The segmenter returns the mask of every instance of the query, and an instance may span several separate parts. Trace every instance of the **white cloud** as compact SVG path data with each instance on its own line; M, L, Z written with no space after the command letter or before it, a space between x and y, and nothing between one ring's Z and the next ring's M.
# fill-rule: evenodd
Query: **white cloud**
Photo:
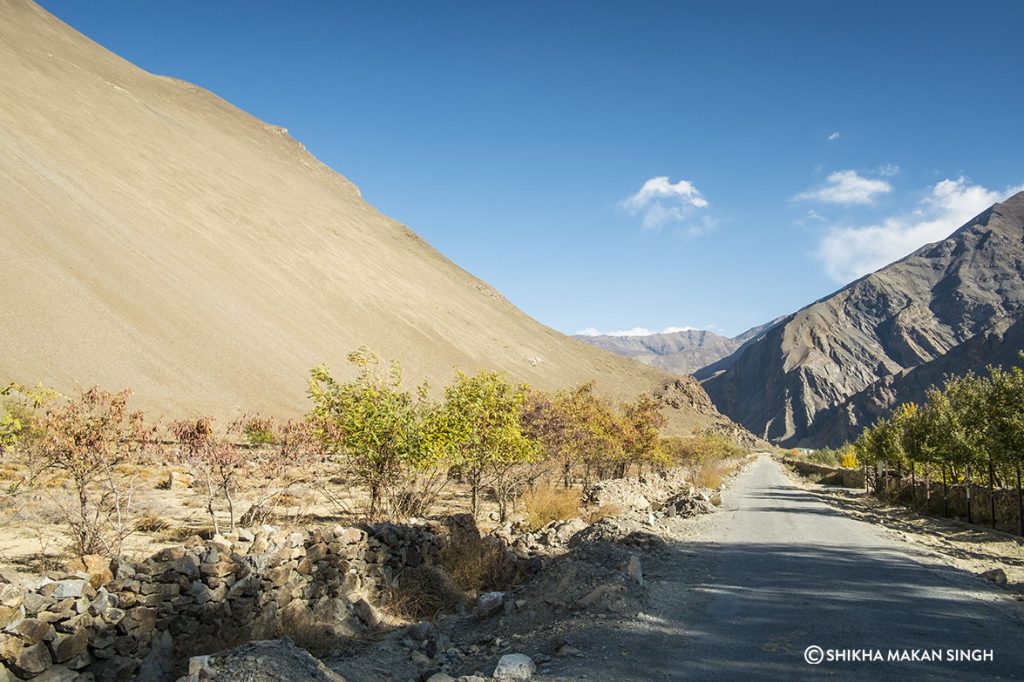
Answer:
M839 132L833 132L826 138L830 141L834 141L840 139L841 136Z
M601 331L593 327L589 327L582 330L577 331L575 335L584 336L607 336L624 337L647 336L655 334L663 334L680 332L685 331L697 330L697 328L688 326L670 326L658 331L653 331L644 327L636 327L624 330L606 331Z
M828 176L826 184L797 194L793 199L800 201L808 200L841 205L864 204L872 203L877 195L891 192L892 187L888 181L863 177L853 170L842 170L834 172Z
M994 203L1012 194L1021 188L1010 188L1001 193L970 182L961 176L957 179L946 179L933 186L927 196L910 212L888 217L876 224L851 227L834 227L820 242L817 253L828 275L837 281L847 282L874 271L910 253L926 244L944 239L959 227Z
M683 180L673 184L666 175L648 179L638 191L620 202L619 207L632 215L643 215L642 224L645 229L659 229L669 223L684 223L696 210L705 209L710 205L691 181Z
M891 177L895 176L899 174L901 170L899 166L895 164L885 164L876 169L879 176L886 177Z

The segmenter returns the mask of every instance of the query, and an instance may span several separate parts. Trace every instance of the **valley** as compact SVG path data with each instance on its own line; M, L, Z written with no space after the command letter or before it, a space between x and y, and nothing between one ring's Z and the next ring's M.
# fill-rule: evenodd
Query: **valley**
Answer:
M501 682L511 680L1019 680L1024 669L1024 186L1020 174L1015 6L897 6L743 7L733 4L368 4L76 3L65 0L0 0L0 682ZM985 50L950 50L982 34Z

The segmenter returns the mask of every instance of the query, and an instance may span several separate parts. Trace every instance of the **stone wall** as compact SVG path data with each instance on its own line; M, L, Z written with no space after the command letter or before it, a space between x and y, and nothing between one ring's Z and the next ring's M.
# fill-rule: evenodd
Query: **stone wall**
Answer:
M944 490L941 482L918 480L913 486L909 477L905 476L898 487L895 478L895 472L890 470L884 491L876 486L876 476L872 470L869 484L876 493L887 500L910 507L924 513L967 521L967 485L948 485ZM1000 530L1016 533L1020 530L1020 518L1017 488L996 488L991 495L987 486L970 485L971 509L970 519L976 524L992 525L992 499L995 499L995 527ZM817 464L785 457L784 462L802 475L824 484L861 488L865 487L865 477L862 469L848 469Z
M944 496L942 483L931 482L930 486L921 480L912 487L909 479L905 477L898 492L894 480L890 480L886 498L928 514L953 518L963 521L968 521L967 504L967 485L947 485ZM992 526L992 498L995 502L995 527L1000 530L1015 533L1019 532L1020 515L1016 488L996 488L991 494L987 486L970 485L971 512L970 516L972 523Z
M437 564L443 544L479 535L471 516L462 515L410 525L383 524L359 527L327 527L287 532L268 526L203 541L197 536L183 546L167 548L137 565L111 565L98 557L86 557L68 574L26 579L10 572L0 573L0 679L87 680L174 679L170 672L190 656L205 654L252 639L282 636L338 638L355 636L377 625L382 592L406 568Z

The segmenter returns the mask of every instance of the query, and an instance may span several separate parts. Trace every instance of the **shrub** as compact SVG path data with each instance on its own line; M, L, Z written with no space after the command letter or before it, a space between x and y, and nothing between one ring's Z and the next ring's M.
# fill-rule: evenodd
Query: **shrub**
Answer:
M132 494L131 482L125 478L120 467L133 459L152 434L143 427L143 414L127 412L127 402L131 392L109 393L93 388L76 397L49 407L37 421L39 432L34 444L37 465L47 472L66 475L73 488L73 503L61 507L70 538L69 550L76 556L100 553L116 558L120 557L124 541L135 528L129 521Z
M217 437L211 419L204 417L194 420L180 421L172 423L171 430L179 444L178 459L188 467L196 479L194 489L200 481L205 489L207 511L212 521L215 534L220 532L215 506L215 500L218 495L224 498L228 511L231 530L235 529L235 517L233 492L237 475L243 463L242 455L237 448Z
M505 558L504 546L499 542L476 536L459 542L450 542L442 549L440 557L442 566L457 587L467 592L474 593L501 589L507 586L510 580L509 565Z
M706 463L699 466L694 477L694 484L714 490L720 487L725 477L730 473L733 468L721 463Z
M168 521L155 514L150 513L142 516L136 521L135 526L136 530L143 532L158 532L167 529L170 525Z
M465 601L465 594L451 577L439 567L433 566L408 567L393 581L385 586L384 605L388 612L404 620L435 619L441 612L454 612L460 603Z
M258 415L250 415L246 414L233 422L229 428L229 433L235 433L241 436L250 447L256 447L264 445L274 445L277 441L272 418L265 418Z
M581 499L579 489L559 487L549 483L544 483L527 490L520 499L527 518L527 526L531 531L535 531L543 527L552 521L565 520L579 516Z

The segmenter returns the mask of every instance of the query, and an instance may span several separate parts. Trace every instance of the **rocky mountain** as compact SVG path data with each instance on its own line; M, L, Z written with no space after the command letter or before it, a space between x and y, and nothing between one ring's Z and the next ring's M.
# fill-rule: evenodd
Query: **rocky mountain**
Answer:
M984 376L991 365L1006 367L1021 364L1019 353L1024 350L1024 318L1012 323L1003 318L987 330L973 337L933 360L895 374L882 378L835 406L819 412L810 428L796 445L836 447L857 437L863 428L890 414L893 408L904 402L924 402L928 388L942 385L948 375L960 375L970 371Z
M450 380L453 370L503 369L516 379L549 389L594 379L605 393L622 398L678 381L661 372L570 339L534 321L482 281L456 266L410 230L363 201L357 186L318 161L280 127L260 121L195 85L145 72L84 37L28 0L0 0L0 307L0 381L43 382L68 392L76 386L133 387L136 405L168 415L199 412L231 416L244 409L286 416L306 410L305 386L310 368L325 361L343 375L347 352L362 345L404 364L409 381L429 380L436 387ZM727 425L692 379L686 390L702 400L681 402L670 417L677 428Z
M851 425L857 427L876 405L891 404L890 398L851 398L871 387L876 394L897 392L947 371L965 371L976 364L968 346L940 362L941 358L980 334L997 333L1000 321L1016 322L1024 313L1024 193L1019 193L977 216L944 240L924 246L907 257L857 281L785 318L745 349L728 368L705 380L704 386L719 409L758 435L784 444L807 443L816 436L832 442ZM819 416L849 400L856 404L842 409L848 426L816 427ZM972 343L998 343L983 336ZM920 366L920 373L904 372ZM829 411L831 421L838 411Z
M728 338L705 330L686 330L675 332L630 336L608 335L579 335L574 338L599 348L640 361L648 365L681 375L691 374L698 369L732 354L743 344L741 340Z

